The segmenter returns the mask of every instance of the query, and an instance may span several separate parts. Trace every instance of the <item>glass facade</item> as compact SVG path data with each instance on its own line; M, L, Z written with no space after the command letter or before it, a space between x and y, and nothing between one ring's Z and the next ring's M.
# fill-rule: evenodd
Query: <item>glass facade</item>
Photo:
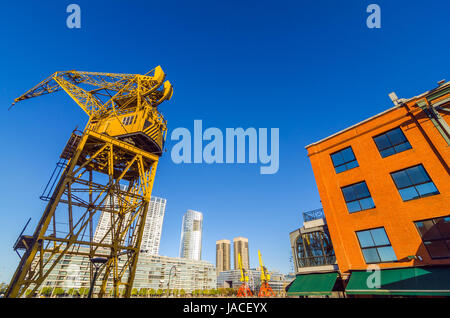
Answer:
M415 222L416 227L429 254L431 258L435 259L446 258L450 258L450 216L445 216L447 217L442 217Z
M412 148L410 144L406 138L401 128L396 128L373 138L376 145L380 153L383 158L399 153Z
M202 227L203 217L202 213L197 211L191 210L187 210L183 217L179 256L183 258L187 258L195 260L201 260L202 240Z
M297 254L298 267L320 266L334 264L336 260L333 248L330 237L326 232L320 231L314 231L316 232L304 233L299 236L295 245L295 249Z
M365 261L368 264L374 263L391 262L396 261L397 259L393 249L385 231L385 229L381 227L382 228L378 228L356 232L360 245Z
M342 188L342 192L349 212L352 213L368 209L376 208L368 188L364 181L359 183L348 186Z
M358 167L358 163L353 152L351 147L348 147L335 153L331 154L331 157L336 173L345 172L343 171L349 170L353 168Z
M424 197L439 194L438 190L428 175L422 164L402 170L391 173L391 175L398 190L403 200L403 201L407 201Z

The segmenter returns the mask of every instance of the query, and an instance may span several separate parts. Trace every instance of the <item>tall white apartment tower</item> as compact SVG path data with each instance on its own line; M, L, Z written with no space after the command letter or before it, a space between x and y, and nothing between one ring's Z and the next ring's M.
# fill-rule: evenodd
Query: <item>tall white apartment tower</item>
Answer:
M144 228L141 246L141 251L149 254L150 255L159 255L159 250L162 228L165 211L166 203L167 200L162 198L156 197L151 197L149 208L147 215L146 223Z
M166 204L166 199L154 197L152 195L147 213L147 215L141 245L141 251L149 254L150 255L158 255L159 250L162 227ZM103 243L111 243L111 237L109 232L107 236L111 221L111 213L106 211L102 211L94 235L94 242L100 242L103 238ZM107 206L110 206L112 210L117 204L117 198L112 199L108 198L105 202Z
M196 260L201 260L202 238L202 229L203 217L202 213L197 211L191 210L187 210L183 217L182 226L180 248L180 258L186 258Z

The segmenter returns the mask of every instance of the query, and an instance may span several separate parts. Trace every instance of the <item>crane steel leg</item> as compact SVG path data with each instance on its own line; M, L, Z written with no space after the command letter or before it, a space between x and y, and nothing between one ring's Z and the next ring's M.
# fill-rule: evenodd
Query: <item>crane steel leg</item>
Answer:
M124 297L130 296L136 269L147 212L159 157L120 140L87 129L80 138L75 150L68 157L66 149L63 153L68 162L56 186L44 212L27 247L9 286L6 297L22 297L28 289L28 297L32 297L54 269L66 257L77 255L87 258L102 257L108 259L99 294L101 298L105 293L108 280L112 276L115 297L119 296L119 287L124 286ZM107 232L100 237L94 238L90 229L94 216L105 213L111 215L111 221ZM128 182L128 188L123 191L124 182Z

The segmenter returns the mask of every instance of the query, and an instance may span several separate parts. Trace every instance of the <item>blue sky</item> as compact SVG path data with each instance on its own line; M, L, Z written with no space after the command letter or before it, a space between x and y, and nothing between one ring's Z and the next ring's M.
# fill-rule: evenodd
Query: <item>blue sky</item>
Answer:
M257 250L261 249L267 268L289 272L290 247L288 233L301 225L301 212L320 207L320 200L305 146L392 106L387 94L394 90L399 97L411 97L436 86L437 81L449 77L448 40L450 3L446 0L438 1L257 1L76 1L38 1L2 2L0 8L1 59L0 98L1 133L0 232L0 281L8 281L18 261L11 245L30 216L34 227L46 205L38 199L74 126L84 127L87 117L63 92L20 103L12 111L7 111L12 100L55 71L74 69L88 71L143 73L160 64L175 88L173 99L159 108L168 120L169 132L178 127L193 129L194 119L202 119L204 127L280 128L280 169L276 175L259 175L259 165L245 164L223 165L173 164L169 155L174 141L167 140L167 152L160 161L153 194L168 199L160 251L162 255L178 256L182 215L188 208L204 213L203 258L215 264L215 240L242 236L249 237L251 266L257 267ZM78 3L82 11L82 29L67 29L65 22L69 3ZM366 7L374 2L381 6L381 29L368 29Z

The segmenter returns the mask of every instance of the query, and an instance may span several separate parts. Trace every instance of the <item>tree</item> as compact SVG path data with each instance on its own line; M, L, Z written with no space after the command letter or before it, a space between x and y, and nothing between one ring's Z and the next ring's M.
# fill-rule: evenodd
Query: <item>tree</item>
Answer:
M83 287L79 289L79 294L84 297L85 295L86 297L89 293L89 288Z
M180 296L184 297L186 294L185 290L183 289L181 289L180 292Z
M139 296L143 297L141 296L146 296L147 294L147 288L141 288L139 291Z
M152 298L154 296L156 292L155 291L153 288L150 288L148 292L148 293Z
M158 289L156 293L157 296L161 296L163 294L163 290L162 289Z
M131 292L131 296L137 296L138 294L138 290L135 288L133 288Z
M236 291L232 288L227 288L226 291L227 296L231 296L235 295Z
M7 289L8 289L8 285L5 283L1 283L0 286L0 293L2 294L6 293Z
M65 294L65 290L59 287L55 289L53 293L54 295L59 297L60 296L66 295Z
M52 288L50 287L43 287L41 290L40 294L46 297L50 296L52 293Z

